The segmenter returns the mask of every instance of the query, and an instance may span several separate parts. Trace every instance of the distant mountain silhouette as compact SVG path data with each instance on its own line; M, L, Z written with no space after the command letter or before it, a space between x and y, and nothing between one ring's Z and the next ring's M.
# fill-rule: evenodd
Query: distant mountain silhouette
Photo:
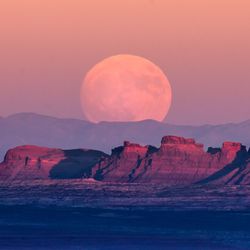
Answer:
M239 141L245 145L250 147L250 120L236 124L232 123L220 125L186 126L168 124L151 120L147 120L138 122L103 122L96 124L87 121L74 119L62 119L41 115L30 113L20 113L4 118L0 118L0 158L3 159L4 155L8 149L21 145L36 145L48 147L69 149L74 148L90 148L100 150L110 154L111 149L122 144L124 140L135 141L144 145L148 144L156 146L160 146L160 140L164 135L171 134L179 136L191 137L196 139L196 141L204 143L205 146L220 146L223 141Z

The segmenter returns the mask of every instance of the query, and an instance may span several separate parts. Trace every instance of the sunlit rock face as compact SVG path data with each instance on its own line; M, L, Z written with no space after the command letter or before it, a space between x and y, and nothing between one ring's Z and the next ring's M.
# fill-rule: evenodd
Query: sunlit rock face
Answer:
M137 167L140 167L142 160L145 159L150 151L155 148L151 146L143 146L125 141L123 146L113 149L111 156L106 158L98 164L92 169L92 175L95 179L108 181L125 182L132 181L133 176L132 175L135 171Z
M140 145L127 142L121 147L114 149L111 156L107 158L93 168L92 173L94 177L99 180L125 182L146 182L165 183L171 185L184 185L197 182L213 174L234 161L239 152L246 152L246 148L239 143L228 142L224 143L221 149L217 149L209 148L208 152L205 151L202 144L197 143L192 139L187 139L182 137L170 136L166 136L162 138L160 149L148 146L140 146Z
M107 155L99 151L79 149L75 150L67 150L48 148L28 145L26 146L20 146L15 148L8 151L4 159L4 162L0 164L0 180L23 180L46 179L52 178L53 179L76 178L89 177L90 170L93 165L98 162L100 158Z
M229 162L234 160L236 156L239 151L246 151L246 147L241 144L242 143L230 142L224 142L222 146L222 152L221 150L224 160L229 161Z
M64 159L64 154L63 150L57 149L52 149L34 146L22 146L14 148L8 151L5 157L3 162L0 167L0 177L2 180L13 179L46 179L49 177L49 173L53 166L57 165L61 161Z

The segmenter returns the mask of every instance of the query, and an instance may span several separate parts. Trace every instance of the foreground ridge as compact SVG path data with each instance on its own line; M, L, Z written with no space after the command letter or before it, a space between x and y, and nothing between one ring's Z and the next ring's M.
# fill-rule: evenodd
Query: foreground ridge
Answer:
M218 184L250 184L250 155L245 146L240 143L234 142L224 142L221 148L215 148L209 147L207 151L204 150L204 146L193 139L174 136L164 136L161 141L161 146L157 148L149 145L145 146L125 141L123 145L113 149L110 156L100 151L83 149L71 150L52 149L34 146L23 146L17 147L8 151L3 162L0 165L0 180L5 181L21 180L50 179L92 178L98 181L125 183L161 183L165 185L172 185L205 184L211 183Z

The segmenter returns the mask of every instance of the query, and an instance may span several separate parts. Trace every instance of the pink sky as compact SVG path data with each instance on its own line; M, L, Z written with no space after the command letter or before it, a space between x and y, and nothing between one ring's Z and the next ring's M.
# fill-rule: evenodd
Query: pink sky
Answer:
M33 112L61 117L83 118L80 103L80 87L85 74L89 68L102 59L109 56L122 53L139 55L147 58L161 67L170 81L173 91L173 103L166 122L181 124L194 124L234 122L250 119L250 31L250 0L245 0L141 0L26 0L0 0L0 117L19 112Z

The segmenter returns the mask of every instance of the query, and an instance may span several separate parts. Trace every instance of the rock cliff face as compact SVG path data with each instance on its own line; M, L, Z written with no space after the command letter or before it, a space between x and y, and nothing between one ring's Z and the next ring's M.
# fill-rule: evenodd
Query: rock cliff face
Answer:
M195 140L181 137L171 136L163 137L159 148L151 146L143 146L125 141L124 145L113 149L110 156L99 151L78 149L79 150L66 150L45 148L34 146L23 146L12 149L8 151L5 157L4 162L0 164L0 180L19 180L52 179L91 178L101 181L129 183L160 183L168 185L186 185L196 183L205 184L209 183L222 184L250 184L250 154L242 144L233 142L224 142L221 148L209 148L205 151L203 145L195 142Z
M171 185L182 185L195 183L206 178L222 169L233 162L239 153L247 154L246 148L239 143L229 142L223 143L222 148L209 148L207 152L205 152L202 144L198 144L192 139L186 139L182 137L170 136L166 136L162 138L160 149L149 146L140 146L140 145L127 142L121 147L114 149L111 156L98 163L92 170L92 175L99 180L121 182L146 182L165 183Z
M243 149L242 149L238 151L237 152L236 156L233 161L229 164L225 165L223 168L204 179L198 182L200 184L221 184L240 185L238 184L246 185L250 185L250 154L249 150L248 153L244 147ZM228 151L226 151L229 156L229 158L232 151L226 147ZM233 145L235 150L236 150L237 146L237 144Z
M0 164L0 180L23 180L44 179L55 178L53 179L68 178L74 178L89 177L90 170L93 165L98 162L101 157L108 156L100 151L79 149L77 150L69 150L53 149L41 147L33 146L21 146L15 148L8 151L4 159L3 163Z

